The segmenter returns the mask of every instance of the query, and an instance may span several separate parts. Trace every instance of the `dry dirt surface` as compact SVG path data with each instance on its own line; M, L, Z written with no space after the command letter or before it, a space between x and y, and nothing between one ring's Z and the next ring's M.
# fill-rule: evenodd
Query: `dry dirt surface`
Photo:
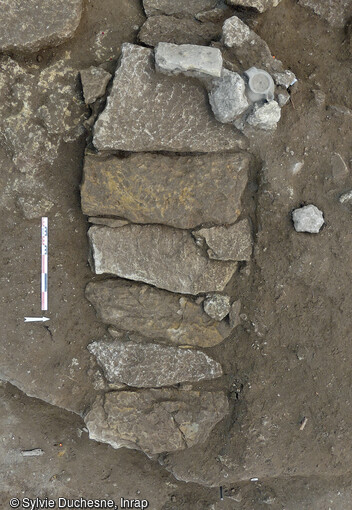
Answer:
M20 509L24 498L47 500L87 498L113 500L122 509L120 498L148 501L150 510L347 510L352 507L352 340L352 232L351 228L352 200L340 201L341 195L352 190L352 41L350 24L331 23L332 12L325 18L296 0L282 0L277 6L262 13L242 7L222 7L213 20L210 16L211 34L220 34L224 17L237 15L269 45L274 60L279 60L298 77L274 133L247 133L248 142L241 145L242 153L250 154L251 164L240 217L250 219L254 245L252 259L240 263L226 290L232 301L241 300L240 322L230 336L205 352L222 366L223 375L216 380L192 384L192 391L220 391L229 400L229 413L214 427L203 442L182 450L147 456L141 451L119 448L90 439L84 418L98 395L120 388L109 386L86 345L107 336L107 329L85 296L85 287L93 280L98 282L105 277L93 273L89 263L88 218L82 213L80 191L86 147L92 151L91 117L105 108L106 95L91 107L85 103L78 71L97 65L113 75L117 69L123 43L141 44L138 33L146 18L141 0L84 0L78 29L76 17L64 33L61 25L38 52L32 31L30 43L2 47L0 57L0 203L1 218L0 273L0 507L10 509L10 498L19 498ZM49 310L43 313L51 319L44 323L24 323L24 316L40 316L40 217L49 217ZM296 233L292 220L292 210L311 203L323 211L325 223L319 234ZM40 448L42 455L26 456L22 452ZM229 53L226 57L236 71L239 65ZM345 0L341 1L352 17L352 6ZM0 5L1 23L6 23L4 7ZM187 385L175 385L188 392Z

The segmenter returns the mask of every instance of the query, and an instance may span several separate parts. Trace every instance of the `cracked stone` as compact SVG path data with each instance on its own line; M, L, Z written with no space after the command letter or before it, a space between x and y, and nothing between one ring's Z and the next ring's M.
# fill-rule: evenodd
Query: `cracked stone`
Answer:
M49 46L57 46L72 37L79 24L82 14L83 0L57 0L54 2L51 0L28 0L24 1L6 0L2 0L0 8L0 22L2 28L0 34L0 52L17 51L34 52Z
M225 123L232 122L247 109L249 105L245 93L245 83L239 74L230 71L224 70L221 78L213 80L211 89L209 95L209 101L216 119L220 122Z
M135 152L142 151L203 152L216 152L244 148L248 145L244 136L233 127L220 124L214 119L210 111L206 90L201 83L188 77L176 76L171 77L155 72L153 54L152 50L131 44L123 44L122 49L122 57L120 65L115 74L112 89L105 108L95 124L93 142L96 148L102 151L112 151L123 150Z
M292 218L294 223L294 227L297 232L319 233L320 229L324 225L324 221L323 212L319 210L316 206L311 204L294 210L292 214Z
M115 340L108 342L103 340L89 344L88 349L96 358L102 368L107 379L111 383L123 383L133 387L154 387L169 386L183 382L192 382L217 378L222 375L221 365L202 352L190 349L185 349L152 343L145 344Z
M200 241L204 240L208 249L207 251L208 255L211 259L224 260L249 260L251 257L253 244L250 226L248 220L244 219L235 224L227 226L218 226L209 228L205 228L192 232L196 239Z
M106 71L102 68L91 66L90 68L80 71L80 75L82 84L84 98L86 104L90 104L95 102L98 98L102 97L105 93L107 84L108 84L112 76L110 73Z
M207 296L203 303L204 310L209 316L215 320L220 321L226 317L229 313L230 309L230 297L225 295L217 294L207 295Z
M200 12L209 10L215 7L218 0L193 0L190 2L187 0L179 0L176 2L173 0L143 0L143 5L145 12L148 17L151 16L163 14L170 15L189 16L193 16Z
M207 45L213 40L221 37L221 30L218 25L210 22L206 23L200 23L193 19L184 18L180 19L173 16L152 16L146 20L138 35L139 40L143 43L149 46L156 46L161 41L169 43L180 44Z
M240 154L211 154L200 156L169 156L154 154L133 154L127 158L110 157L102 158L92 154L86 154L84 165L84 178L81 191L82 207L84 214L95 216L119 216L136 223L159 223L184 229L193 228L203 223L226 224L235 222L241 211L241 197L247 183L249 162L249 156ZM99 223L95 218L94 223Z
M100 320L107 324L111 325L127 332L134 332L147 338L173 345L186 345L204 348L219 344L230 335L231 329L227 323L214 321L204 312L201 304L197 304L193 299L155 288L148 285L116 279L112 279L99 282L91 282L87 285L85 294L87 299L92 303ZM121 333L113 331L110 327L109 332L114 338L121 338ZM136 336L129 336L136 343Z
M152 455L168 452L183 450L205 441L213 428L228 412L228 402L223 392L207 392L185 391L170 389L149 389L151 390L107 392L104 397L98 397L85 417L85 422L88 429L90 438L100 442L105 442L116 448L126 447L143 451L148 455Z
M238 264L231 262L208 259L201 249L197 246L190 232L159 225L127 225L117 229L95 226L90 228L88 234L94 262L94 269L97 274L109 273L132 280L141 281L169 291L187 294L195 294L213 291L223 291L236 270Z

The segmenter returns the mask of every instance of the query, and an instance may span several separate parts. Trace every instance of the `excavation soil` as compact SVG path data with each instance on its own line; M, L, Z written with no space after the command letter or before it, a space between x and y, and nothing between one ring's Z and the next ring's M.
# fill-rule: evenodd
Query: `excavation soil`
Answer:
M72 143L62 144L53 166L42 170L25 195L54 202L48 215L50 234L49 283L49 324L24 324L23 317L40 314L40 218L26 219L20 206L24 176L13 165L10 155L1 147L1 312L0 378L4 381L1 388L0 501L5 510L11 497L75 497L148 499L152 510L229 509L344 510L352 506L352 489L350 478L352 428L351 407L352 370L351 365L352 296L350 290L352 259L351 208L338 202L340 194L352 188L351 168L352 80L348 35L343 29L335 29L293 0L283 0L278 7L261 15L243 11L238 13L269 45L274 55L296 74L298 81L275 134L259 143L252 139L252 150L256 159L244 201L244 213L251 217L256 235L253 261L242 267L229 288L234 299L242 299L242 324L228 340L210 350L210 354L222 364L225 376L206 387L225 390L231 405L231 415L214 430L205 446L163 458L164 466L140 453L126 449L116 450L88 439L81 416L93 400L100 382L93 366L89 371L87 344L106 333L84 295L84 288L93 276L87 261L87 218L81 212L79 191L87 133ZM39 65L42 69L70 55L70 65L78 69L101 64L110 72L115 70L122 42L136 42L136 35L145 18L138 0L87 0L82 20L74 40L34 55L11 54L22 66ZM290 217L293 209L312 202L324 212L326 224L319 235L296 234ZM24 458L18 452L41 447L44 456ZM341 155L347 166L347 172L336 165L335 152ZM225 500L220 500L219 485L223 486ZM259 482L248 482L249 478L259 476ZM306 427L299 430L305 417ZM190 483L178 481L173 475Z

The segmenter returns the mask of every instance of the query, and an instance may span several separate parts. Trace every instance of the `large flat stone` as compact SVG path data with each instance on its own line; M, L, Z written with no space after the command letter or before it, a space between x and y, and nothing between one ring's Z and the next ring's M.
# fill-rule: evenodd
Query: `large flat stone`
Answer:
M112 341L101 340L93 343L88 346L89 351L94 354L103 370L107 380L111 383L123 383L133 387L153 387L170 386L182 382L192 382L220 377L222 373L221 365L202 352L191 349L184 349L152 343L143 344L116 340Z
M126 447L143 451L149 455L181 450L203 442L207 439L212 429L228 412L228 402L223 392L208 392L182 391L170 389L149 389L151 390L110 392L103 397L98 397L86 416L85 421L89 431L89 437L100 442L105 442L116 448Z
M42 48L49 46L55 46L72 37L81 19L83 0L57 0L54 2L51 0L27 0L23 1L9 0L3 0L0 4L0 22L1 26L0 37L0 52L16 50L35 52Z
M196 244L194 239L189 232L164 226L154 225L127 225L116 229L94 226L90 228L88 233L93 259L93 266L96 274L110 273L127 279L145 282L163 289L186 294L195 294L212 291L223 291L237 268L237 263L209 259Z
M136 152L141 151L206 152L215 152L243 148L247 145L244 137L233 126L225 126L217 122L212 115L208 102L206 90L199 82L188 77L170 77L155 72L153 52L149 49L130 44L124 44L122 48L122 57L120 66L116 72L111 92L105 109L99 117L95 125L93 142L96 148L102 151L112 151L123 150Z
M325 19L333 26L340 27L344 27L348 20L351 16L352 12L352 0L298 0L298 3L303 6L311 9L318 15Z
M149 46L156 46L160 41L177 44L184 44L207 45L213 40L218 39L221 35L221 27L211 22L199 23L196 19L184 18L179 19L174 16L169 16L163 15L161 16L153 16L147 19L140 31L138 35L139 41Z
M109 157L103 158L87 153L84 164L84 177L81 192L83 214L94 216L116 216L125 218L136 223L160 223L184 229L192 228L203 223L226 224L235 222L241 211L241 197L247 182L248 176L249 156L241 154L194 156L169 156L153 154L134 154L127 158Z
M98 317L105 323L115 326L121 330L135 332L151 339L155 339L160 342L176 345L190 345L204 348L213 346L222 342L231 333L231 329L226 321L219 322L210 318L203 310L201 304L197 304L193 299L178 295L143 284L116 279L97 282L90 282L86 288L86 297L95 307Z
M175 14L185 16L193 16L201 12L214 8L218 0L192 0L191 2L188 0L179 0L176 2L173 0L143 0L143 6L147 16L151 16L163 14L170 15Z

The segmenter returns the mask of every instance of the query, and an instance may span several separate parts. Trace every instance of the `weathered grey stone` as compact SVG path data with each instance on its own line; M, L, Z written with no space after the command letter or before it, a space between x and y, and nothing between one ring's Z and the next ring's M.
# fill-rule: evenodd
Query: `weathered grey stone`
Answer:
M91 66L90 68L80 71L80 75L83 89L83 93L86 104L90 104L94 102L105 94L106 87L112 76L109 72L106 71L102 68Z
M250 41L253 37L253 32L241 19L236 16L232 16L226 20L223 25L223 38L225 46L230 47L239 47Z
M352 203L352 190L351 190L347 192L342 194L339 198L339 202L343 204L347 204Z
M228 3L232 5L239 6L254 8L260 12L263 12L271 8L275 7L279 4L281 0L227 0Z
M352 8L352 0L298 0L298 3L303 6L311 9L318 15L325 19L333 26L340 27L344 27L348 20L351 16Z
M143 0L143 6L147 16L151 16L158 15L162 14L171 15L175 14L185 16L193 16L200 12L208 10L213 8L217 4L217 0L192 0L191 2L188 0L179 0L176 2L173 0Z
M295 231L300 232L319 233L320 230L324 223L323 213L315 206L311 204L294 210L292 214L294 225Z
M218 48L198 46L199 45L184 44L178 45L164 42L160 42L155 49L155 67L157 71L167 75L174 75L183 74L187 76L200 77L220 77L222 70L222 57L221 52Z
M208 228L204 228L193 232L193 234L197 240L204 240L208 249L207 251L208 255L211 259L224 260L249 260L252 253L252 238L250 226L248 220L242 220L235 224L227 226L219 226Z
M286 105L289 101L290 99L290 95L286 88L282 87L278 87L277 90L277 101L279 105L281 108Z
M221 28L217 25L211 22L205 23L200 23L193 19L185 18L177 18L173 16L152 16L145 21L138 35L139 41L149 46L155 46L161 41L169 43L180 44L207 45L213 40L221 37Z
M145 337L173 345L186 345L207 348L218 344L231 334L231 329L225 321L220 323L210 319L208 315L204 312L201 305L196 303L193 299L157 289L147 285L116 279L97 282L90 282L86 288L86 297L94 306L98 316L104 323L112 325L124 331L137 333ZM116 339L116 332L109 329L109 333ZM135 335L128 337L135 342L139 341Z
M216 119L221 122L224 123L232 122L247 109L249 105L245 93L245 83L239 74L225 70L224 69L222 77L213 81L213 85L209 94L209 101Z
M118 228L128 224L130 222L128 221L119 219L107 218L95 217L91 217L87 220L91 223L93 223L97 225L103 225L107 226L111 228Z
M124 44L122 48L122 58L120 66L116 72L111 93L107 101L107 106L96 122L93 143L100 150L154 151L193 152L215 152L240 148L244 148L247 144L243 136L230 126L219 124L211 114L205 89L199 82L186 77L169 77L155 72L152 50L130 44Z
M230 308L230 297L225 295L217 294L212 294L207 296L203 303L204 311L212 318L218 321L220 321L229 314Z
M164 452L181 450L203 442L207 439L212 429L228 412L228 402L223 392L207 392L185 391L169 389L149 389L151 390L109 392L103 397L98 397L85 417L85 421L88 429L90 438L102 442L108 443L115 448L125 447L144 451L147 455L154 455Z
M196 244L191 234L186 231L158 225L127 225L117 229L105 227L92 226L89 230L88 234L94 261L94 269L96 274L109 273L132 280L142 281L166 290L188 294L195 294L212 291L222 291L233 275L237 267L236 263L211 260L207 258Z
M296 78L295 74L291 71L290 70L286 70L282 72L273 72L272 75L276 85L284 87L287 89L289 87L295 82Z
M220 0L215 7L206 11L202 11L196 14L195 17L198 20L202 22L213 22L215 23L220 22L231 16L232 12L233 12L231 8L223 1L225 0Z
M23 1L9 0L2 0L0 7L0 22L1 26L0 39L0 51L5 52L15 50L35 52L42 48L49 46L56 46L73 36L81 18L83 0L57 0L54 2L51 0L27 0Z
M160 223L186 229L195 227L203 223L226 224L235 222L241 211L241 197L247 183L248 176L249 156L242 154L228 154L222 155L212 154L201 156L169 156L154 154L133 154L127 158L109 157L103 158L87 153L84 164L84 178L81 191L82 207L84 214L93 215L120 216L136 223ZM95 218L94 223L99 223Z
M267 103L262 104L258 103L254 104L254 106L252 110L246 118L246 122L252 127L265 130L272 130L276 129L278 123L281 117L281 111L280 107L277 102L273 100Z
M94 354L102 368L107 379L111 383L123 383L135 387L155 387L168 386L187 381L192 382L220 377L222 373L221 365L202 352L189 349L184 349L152 343L145 344L115 340L110 342L104 341L94 342L87 347L89 351Z
M241 306L241 302L242 301L238 300L234 302L233 302L230 309L229 316L230 327L233 328L237 327L241 322L240 313Z

